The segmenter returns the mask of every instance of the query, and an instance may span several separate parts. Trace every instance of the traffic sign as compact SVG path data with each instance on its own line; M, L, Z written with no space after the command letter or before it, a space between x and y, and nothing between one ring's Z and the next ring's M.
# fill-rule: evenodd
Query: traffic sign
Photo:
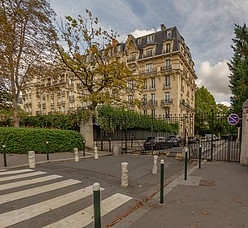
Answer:
M237 114L233 113L232 113L228 116L227 120L230 125L234 125L238 124L239 120L239 116Z

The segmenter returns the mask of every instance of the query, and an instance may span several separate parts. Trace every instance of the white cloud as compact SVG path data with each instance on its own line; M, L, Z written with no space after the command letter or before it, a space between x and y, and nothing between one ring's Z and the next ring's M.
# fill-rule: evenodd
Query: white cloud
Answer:
M231 92L229 88L229 79L230 71L227 65L228 60L224 60L212 65L211 66L210 62L205 62L201 63L198 74L198 78L196 82L199 87L203 86L206 88L212 93L215 98L217 103L229 103L230 101Z

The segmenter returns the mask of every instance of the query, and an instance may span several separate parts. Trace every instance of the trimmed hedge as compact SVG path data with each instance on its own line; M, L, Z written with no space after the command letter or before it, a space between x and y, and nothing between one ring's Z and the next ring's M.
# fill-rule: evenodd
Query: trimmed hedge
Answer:
M37 128L22 128L4 127L0 127L0 142L1 150L3 150L2 144L6 146L5 150L8 153L26 153L29 151L34 151L37 153L45 153L48 151L49 153L58 152L68 152L73 151L74 148L79 148L77 149L82 150L84 146L84 140L82 136L79 132L68 130L64 130Z

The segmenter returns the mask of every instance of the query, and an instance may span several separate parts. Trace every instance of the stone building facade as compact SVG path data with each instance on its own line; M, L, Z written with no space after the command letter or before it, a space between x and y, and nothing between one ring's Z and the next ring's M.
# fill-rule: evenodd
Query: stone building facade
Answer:
M162 23L160 31L136 38L131 35L128 35L126 42L117 44L115 51L121 60L125 62L132 71L134 75L144 75L144 88L140 96L141 104L141 108L136 110L142 114L167 117L174 116L194 116L196 81L197 77L194 68L194 63L191 56L190 51L183 38L176 27L167 28ZM81 88L81 83L76 79L66 73L57 78L35 79L30 85L22 94L24 108L30 115L45 114L56 112L65 113L76 110L80 107L84 107L88 105L86 102L81 102L77 91ZM49 90L49 87L57 88L57 90ZM122 99L132 99L132 97L127 96Z

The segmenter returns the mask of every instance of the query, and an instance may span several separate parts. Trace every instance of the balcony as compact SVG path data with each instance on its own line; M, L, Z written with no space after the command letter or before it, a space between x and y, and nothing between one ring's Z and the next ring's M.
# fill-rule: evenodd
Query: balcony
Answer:
M156 107L158 103L158 101L156 100L151 99L150 101L149 99L149 106L152 107Z
M149 101L146 100L142 101L141 105L143 109L145 109L149 108L148 102Z
M171 65L167 66L161 67L160 71L163 72L172 70L172 66Z
M155 91L156 89L157 88L153 85L154 86L149 86L149 91Z
M153 74L157 74L157 69L150 69L148 70L142 70L138 73L143 74L145 74L149 76Z
M163 90L167 90L171 89L171 88L170 84L164 83L163 86Z
M168 106L173 104L173 99L165 99L161 100L161 105L160 105L162 108L167 107L168 107Z

